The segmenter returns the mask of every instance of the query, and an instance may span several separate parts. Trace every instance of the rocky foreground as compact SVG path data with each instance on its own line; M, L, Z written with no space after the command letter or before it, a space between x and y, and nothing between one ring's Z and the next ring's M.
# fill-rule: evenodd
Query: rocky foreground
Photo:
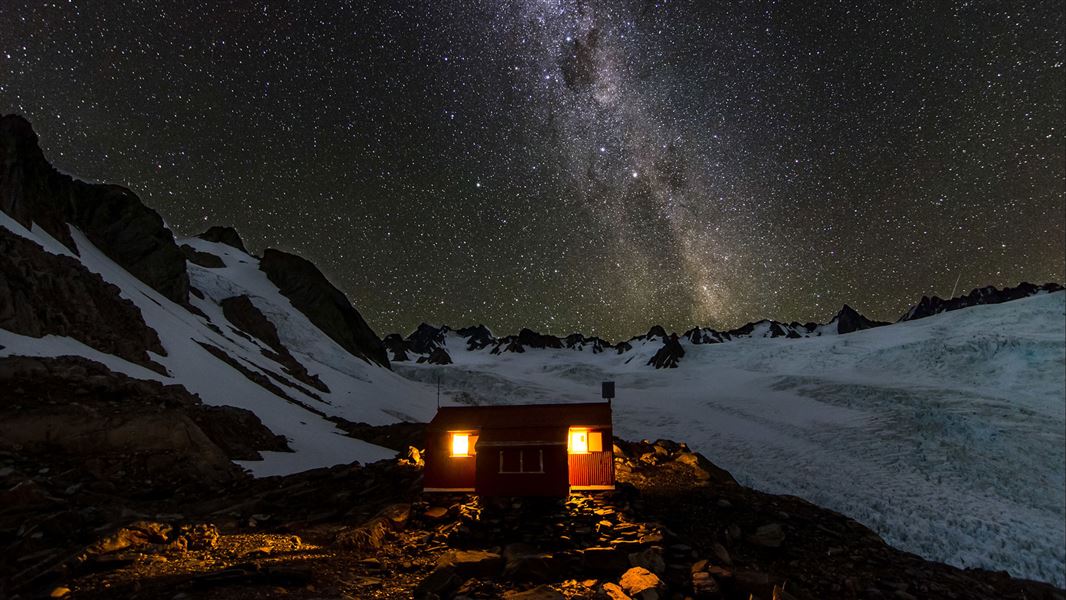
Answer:
M954 568L893 549L861 524L793 497L768 495L744 487L703 457L674 442L616 442L617 491L573 496L566 500L502 499L422 494L418 454L419 428L411 424L381 428L348 424L348 430L401 449L398 459L367 465L353 464L282 477L252 479L223 458L248 457L279 442L265 437L240 447L212 442L227 439L226 432L197 425L205 407L170 388L132 382L92 372L92 365L35 359L4 363L11 392L0 406L4 423L19 418L22 442L0 444L0 597L141 598L614 598L975 598L1062 599L1066 591L999 573ZM67 395L74 377L82 386L73 388L82 423L70 422L71 438L46 440L32 434L34 423L50 418L47 402L29 407L18 399L49 397L34 381L50 381ZM136 392L151 401L135 408L141 420L182 423L181 435L117 439L98 433L130 415L114 399L129 395L126 385L148 386ZM235 433L250 426L243 414L226 415Z

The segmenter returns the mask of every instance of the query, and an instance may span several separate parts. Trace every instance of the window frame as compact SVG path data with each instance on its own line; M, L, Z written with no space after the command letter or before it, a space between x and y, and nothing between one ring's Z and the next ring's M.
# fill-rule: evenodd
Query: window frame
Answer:
M460 431L448 431L448 450L450 458L466 458L475 456L475 450L474 446L476 442L477 436L476 432L467 430ZM455 445L456 437L465 436L467 440L466 443L466 454L457 454L455 451Z
M501 449L499 453L498 474L544 474L544 449L537 449L539 470L525 470L524 449L517 449L519 460L519 467L517 471L511 470L504 470L504 455L505 449Z

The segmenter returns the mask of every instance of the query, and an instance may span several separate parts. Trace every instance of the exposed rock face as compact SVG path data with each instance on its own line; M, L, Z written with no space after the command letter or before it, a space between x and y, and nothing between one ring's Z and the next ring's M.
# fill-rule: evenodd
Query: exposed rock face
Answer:
M647 364L653 366L657 369L666 368L676 368L680 360L685 355L685 349L680 345L677 334L673 334L664 341L663 347L658 350L655 355L650 358Z
M480 325L457 329L456 334L467 338L468 350L479 350L495 343L496 339L488 328L482 324L478 324Z
M426 363L440 365L452 364L453 361L447 351L442 347L437 347L429 355L420 357L417 361L419 363Z
M35 243L0 227L0 328L31 337L41 337L49 334L74 338L99 351L114 355L163 373L163 368L149 358L148 350L162 355L166 354L155 331L147 326L138 308L130 301L121 297L118 288L88 270L73 258L48 253Z
M383 344L388 351L392 353L391 362L403 362L411 360L407 353L407 344L399 333L393 333L383 337Z
M426 354L445 344L445 336L450 329L446 326L438 328L423 322L406 339L407 344L406 347L411 351L420 354Z
M272 349L273 353L264 351L263 354L283 366L285 371L300 381L324 392L329 392L329 388L315 375L310 374L304 366L296 360L282 343L274 325L251 301L245 294L224 299L220 304L225 318L239 329L263 342Z
M120 471L142 473L147 477L170 477L174 484L201 480L222 483L242 479L240 469L231 463L230 459L259 460L258 449L288 450L284 439L271 433L252 412L232 407L207 407L180 386L165 386L157 382L138 380L111 371L98 363L75 357L48 358L0 357L0 380L9 388L0 407L0 448L31 453L43 452L76 458L105 479Z
M328 336L353 355L389 368L389 362L383 343L353 306L345 295L330 283L317 267L303 258L273 249L266 249L259 267L291 302L295 308L305 314L311 322Z
M526 348L546 349L545 348L559 349L563 348L563 341L556 336L541 334L524 327L518 335L508 336L499 339L495 347L492 352L498 355L502 351L519 353L524 352Z
M583 350L587 345L594 354L602 352L607 348L611 347L610 343L598 337L586 337L580 333L572 333L563 340L567 348L572 349Z
M667 334L664 328L660 325L655 325L650 328L648 332L645 336L645 338L651 338L653 337L666 338Z
M206 231L198 235L199 238L210 242L226 244L247 254L248 252L244 245L242 240L238 233L233 227L225 226L212 226Z
M1063 286L1056 283L1046 283L1040 286L1027 282L1022 282L1018 286L1005 288L1001 290L993 286L974 289L967 295L945 300L935 296L931 298L923 296L919 303L908 310L899 320L904 321L912 320L926 317L943 312L979 305L1000 303L1027 297L1040 293L1050 293L1063 290Z
M38 144L38 139L27 120L15 115L0 116L0 209L28 228L34 222L71 250L77 252L67 224L75 225L104 253L129 272L168 298L183 305L187 305L189 284L184 256L158 214L142 204L132 192L119 186L84 183L58 172L47 162Z
M846 304L845 304L835 318L838 333L842 334L888 325L888 322L875 321L868 319Z
M180 248L188 261L206 268L221 268L225 267L225 263L219 256L206 252L197 250L184 243Z

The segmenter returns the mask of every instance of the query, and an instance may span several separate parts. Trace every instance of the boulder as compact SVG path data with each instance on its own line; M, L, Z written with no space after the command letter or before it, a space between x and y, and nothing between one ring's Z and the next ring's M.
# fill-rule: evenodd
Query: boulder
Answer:
M633 567L624 573L619 581L620 586L631 598L642 600L658 600L664 597L665 591L665 586L658 576L642 567Z

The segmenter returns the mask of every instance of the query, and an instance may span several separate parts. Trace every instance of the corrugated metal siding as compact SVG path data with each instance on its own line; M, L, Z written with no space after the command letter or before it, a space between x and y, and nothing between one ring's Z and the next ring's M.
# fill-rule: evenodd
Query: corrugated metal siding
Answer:
M613 485L613 454L609 451L591 452L587 454L568 454L569 470L569 482L571 486Z

